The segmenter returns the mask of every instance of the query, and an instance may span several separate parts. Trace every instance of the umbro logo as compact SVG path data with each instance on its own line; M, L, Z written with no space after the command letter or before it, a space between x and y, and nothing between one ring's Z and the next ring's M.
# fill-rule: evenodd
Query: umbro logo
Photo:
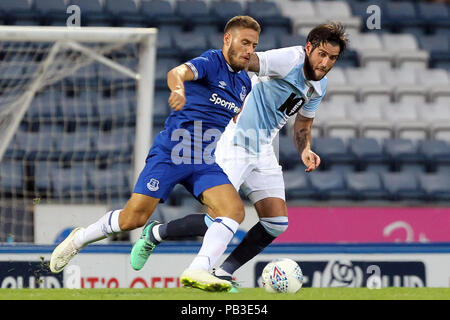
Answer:
M225 88L227 85L228 84L224 81L219 81L219 87L223 89L225 89Z

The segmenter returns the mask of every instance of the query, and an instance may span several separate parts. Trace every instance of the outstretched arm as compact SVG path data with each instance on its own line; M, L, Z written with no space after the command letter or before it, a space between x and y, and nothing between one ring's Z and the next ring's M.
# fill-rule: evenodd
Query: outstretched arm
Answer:
M184 106L186 102L184 87L184 82L194 80L194 74L190 68L186 64L182 64L170 70L167 75L167 80L168 86L171 91L168 102L171 108L175 110L181 110Z
M311 150L311 133L313 118L308 118L301 115L298 112L294 124L294 143L298 152L300 155L302 160L306 167L305 171L308 172L315 170L320 164L320 157Z

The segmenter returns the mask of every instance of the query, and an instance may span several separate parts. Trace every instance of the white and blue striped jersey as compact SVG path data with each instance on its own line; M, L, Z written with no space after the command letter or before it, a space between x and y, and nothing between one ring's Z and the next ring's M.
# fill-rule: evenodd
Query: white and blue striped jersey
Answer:
M265 145L270 145L280 129L286 124L289 118L298 112L308 118L314 118L317 109L326 92L327 78L323 78L319 81L310 81L306 79L303 70L305 58L305 52L303 46L295 46L256 53L259 59L260 68L259 73L252 77L252 89L244 102L243 108L237 119L234 129L234 143L245 148L250 152L258 154Z

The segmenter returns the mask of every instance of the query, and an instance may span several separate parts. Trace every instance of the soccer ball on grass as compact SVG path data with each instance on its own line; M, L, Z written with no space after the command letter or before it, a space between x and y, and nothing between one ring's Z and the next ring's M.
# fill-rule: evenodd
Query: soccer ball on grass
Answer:
M303 275L300 266L296 262L292 260L287 258L273 260L266 265L262 272L263 286L267 292L274 293L295 293L299 291L302 286L303 280Z

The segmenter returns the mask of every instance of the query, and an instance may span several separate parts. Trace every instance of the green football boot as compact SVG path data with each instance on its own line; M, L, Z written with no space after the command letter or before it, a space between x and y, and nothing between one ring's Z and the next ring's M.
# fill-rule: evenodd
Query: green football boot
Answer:
M141 236L138 240L134 245L131 251L130 258L131 265L135 271L141 270L144 266L149 257L153 251L160 242L155 242L151 240L150 235L152 228L156 225L161 223L155 220L150 220L146 225L143 230L143 232Z

